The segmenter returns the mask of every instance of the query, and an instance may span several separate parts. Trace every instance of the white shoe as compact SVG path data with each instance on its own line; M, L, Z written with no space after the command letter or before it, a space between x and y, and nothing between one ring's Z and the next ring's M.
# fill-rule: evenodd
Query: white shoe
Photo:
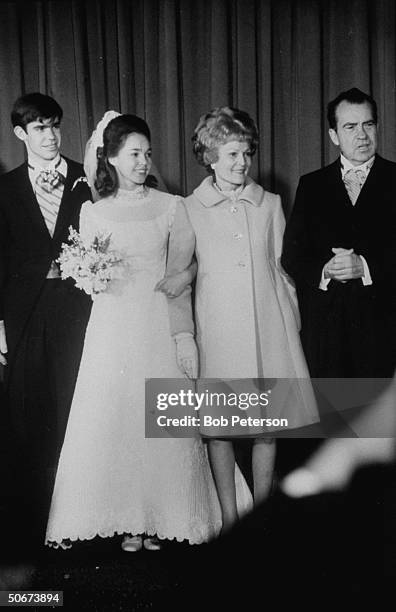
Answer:
M144 539L143 544L144 548L149 551L158 551L162 549L162 544L157 537L149 537Z
M124 537L121 544L122 551L123 550L127 552L136 552L142 549L143 541L142 536L137 535L132 537L128 536L124 536Z

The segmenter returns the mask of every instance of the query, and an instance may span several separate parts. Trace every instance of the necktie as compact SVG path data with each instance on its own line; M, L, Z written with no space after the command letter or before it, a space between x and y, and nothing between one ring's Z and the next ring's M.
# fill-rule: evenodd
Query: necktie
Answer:
M63 192L63 187L64 179L63 175L54 169L55 170L43 170L37 175L35 186L35 194L49 232L52 238L54 231Z
M359 196L362 187L366 179L366 175L364 171L360 169L349 169L345 174L343 178L344 183L346 187L348 194L353 206L355 204Z

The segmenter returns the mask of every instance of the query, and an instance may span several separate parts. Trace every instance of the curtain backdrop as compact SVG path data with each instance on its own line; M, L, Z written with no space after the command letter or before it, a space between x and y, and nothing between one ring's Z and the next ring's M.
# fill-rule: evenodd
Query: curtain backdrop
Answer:
M85 143L95 124L107 109L136 113L146 119L152 130L155 162L169 190L175 193L188 194L205 175L191 154L191 134L200 115L215 106L228 104L248 111L257 121L260 132L260 146L251 174L268 188L281 194L286 210L290 208L299 176L335 159L336 149L329 143L325 114L327 102L342 90L355 86L373 94L379 105L380 153L396 160L396 93L395 80L396 12L393 0L120 0L44 1L32 2L0 2L0 82L1 86L0 165L5 171L22 162L25 153L10 128L9 112L14 101L22 93L38 91L54 96L64 109L63 134L63 153L81 161Z

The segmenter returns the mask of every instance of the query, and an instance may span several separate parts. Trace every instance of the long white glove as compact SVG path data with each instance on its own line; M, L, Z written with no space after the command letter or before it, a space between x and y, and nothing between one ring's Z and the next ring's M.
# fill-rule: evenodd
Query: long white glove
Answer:
M176 345L176 357L178 366L182 373L191 379L196 379L198 376L198 350L192 334L188 332L182 332L175 335L174 338Z
M5 357L5 355L8 351L6 339L5 326L4 321L0 321L0 364L5 365L7 365L7 361Z

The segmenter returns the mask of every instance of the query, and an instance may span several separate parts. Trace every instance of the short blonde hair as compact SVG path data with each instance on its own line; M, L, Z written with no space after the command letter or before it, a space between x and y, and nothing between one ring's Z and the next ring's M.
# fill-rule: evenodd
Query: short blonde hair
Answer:
M257 148L258 142L258 131L255 123L248 113L241 110L225 106L216 108L201 117L196 127L192 138L193 144L193 150L198 162L206 168L211 173L213 172L211 166L218 158L217 150L218 146L233 140L248 142L251 149L251 153L254 154Z

